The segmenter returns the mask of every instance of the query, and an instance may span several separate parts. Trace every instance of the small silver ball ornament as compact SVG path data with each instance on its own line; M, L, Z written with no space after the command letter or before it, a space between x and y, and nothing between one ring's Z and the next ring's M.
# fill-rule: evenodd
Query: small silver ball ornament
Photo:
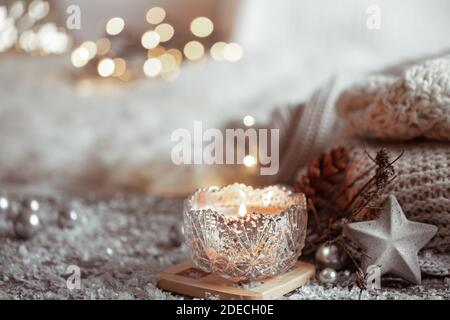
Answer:
M22 209L13 220L13 228L15 233L17 237L24 239L29 239L33 237L40 229L41 225L39 217L36 212L29 209Z
M339 246L335 244L331 244L323 243L317 250L315 256L316 262L320 268L331 268L337 270L342 269L345 265L347 261L347 256L344 250Z
M80 217L76 210L64 208L59 211L58 218L58 226L62 229L71 229L75 227L79 221Z
M326 268L322 270L321 270L318 275L318 280L323 284L335 284L338 278L337 273L334 269L330 268Z

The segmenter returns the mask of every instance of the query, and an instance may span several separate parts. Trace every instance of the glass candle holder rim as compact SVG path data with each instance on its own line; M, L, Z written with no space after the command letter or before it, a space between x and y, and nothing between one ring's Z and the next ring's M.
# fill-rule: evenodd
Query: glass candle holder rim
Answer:
M184 211L193 214L200 213L206 211L228 220L244 218L249 215L260 215L265 219L272 219L284 216L290 212L288 211L294 210L297 208L306 208L306 196L302 193L296 193L287 187L282 185L272 185L264 187L254 187L239 183L235 183L221 187L211 187L199 188L195 191L184 202ZM292 204L278 207L280 208L279 213L272 215L265 214L255 211L248 211L246 215L227 216L213 207L193 209L193 204L200 193L211 193L224 192L233 188L246 189L247 191L254 192L262 192L262 193L270 191L276 188L279 191L283 192L287 198L291 200ZM246 206L250 207L252 206L244 201L243 202Z

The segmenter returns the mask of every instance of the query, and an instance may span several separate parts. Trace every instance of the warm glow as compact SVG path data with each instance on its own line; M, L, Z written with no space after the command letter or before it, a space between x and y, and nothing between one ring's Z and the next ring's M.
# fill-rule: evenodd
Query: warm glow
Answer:
M151 24L158 24L162 22L165 19L166 13L164 9L159 7L154 7L147 11L146 18L147 22Z
M256 161L254 157L250 155L248 155L244 157L243 162L245 166L250 167L255 165L256 163Z
M114 73L115 69L115 64L113 60L109 58L105 58L99 62L98 67L97 69L100 76L104 77L108 77L112 75Z
M127 67L126 62L124 59L120 58L115 58L117 59L113 59L114 65L115 66L114 71L112 75L116 77L119 77L123 75L126 71Z
M197 17L192 21L190 26L191 32L195 35L199 37L206 37L210 35L213 32L214 26L211 20L205 17Z
M175 59L177 64L180 65L182 61L183 57L183 55L181 51L177 49L173 48L167 51L168 54L172 55Z
M75 49L72 53L71 57L71 61L74 66L78 68L85 66L89 60L89 51L85 48L80 48L82 47Z
M174 70L177 66L177 62L174 56L171 55L167 53L158 57L158 58L161 62L161 73L168 73Z
M148 58L153 58L158 57L166 53L166 49L165 48L161 46L157 46L156 48L150 49L148 50L147 54Z
M100 55L104 55L108 53L111 47L111 43L109 39L105 38L101 38L96 41L97 50L97 54Z
M128 69L120 76L119 75L119 79L126 82L127 81L131 80L132 76L132 71Z
M226 60L233 62L237 61L241 59L243 55L243 50L239 44L235 43L230 43L226 45L223 51L223 55Z
M106 28L106 32L110 35L117 35L122 32L125 26L125 23L123 19L119 17L117 17L110 19L107 23Z
M149 58L144 64L143 68L144 74L148 77L153 78L157 76L161 73L162 68L162 64L160 60L155 58Z
M153 31L147 31L142 35L141 42L144 48L149 49L151 49L157 47L160 42L160 36L157 32Z
M247 210L245 205L246 204L242 203L239 208L239 213L238 211L239 216L245 216L247 214Z
M155 31L159 34L160 38L160 41L163 42L169 41L173 36L174 34L174 29L171 25L166 23L162 23L155 28Z
M250 127L254 125L255 124L255 120L253 116L249 115L248 115L244 117L243 120L244 125Z
M227 44L224 42L217 42L211 47L210 52L210 54L213 59L219 61L224 60L223 52L225 47Z
M184 50L183 51L185 56L190 60L197 60L203 57L204 53L204 48L202 44L200 42L196 41L190 41L184 46Z
M94 58L97 52L97 45L92 41L86 41L79 47L82 48L83 48L87 50L89 55L88 59L90 60L90 59Z

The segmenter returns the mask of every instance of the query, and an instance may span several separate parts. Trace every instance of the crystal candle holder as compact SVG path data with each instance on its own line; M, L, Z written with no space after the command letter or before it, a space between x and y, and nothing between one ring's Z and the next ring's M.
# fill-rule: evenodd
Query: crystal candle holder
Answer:
M293 193L284 187L274 186L258 189L239 184L234 184L220 189L216 188L199 189L189 198L185 201L184 214L184 231L187 244L194 264L204 271L214 273L233 281L253 281L271 277L287 271L294 266L303 248L306 234L307 220L306 200L304 195Z

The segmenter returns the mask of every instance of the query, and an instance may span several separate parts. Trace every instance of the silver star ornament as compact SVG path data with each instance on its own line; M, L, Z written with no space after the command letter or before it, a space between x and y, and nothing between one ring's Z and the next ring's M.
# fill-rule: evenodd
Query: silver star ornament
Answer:
M395 196L390 195L385 202L379 217L375 220L348 224L345 229L345 234L362 247L367 255L363 260L363 267L365 271L369 265L377 265L381 267L381 275L390 273L416 284L421 284L421 274L417 254L420 249L427 244L437 231L437 227L433 225L421 223L413 222L407 219L402 209Z

